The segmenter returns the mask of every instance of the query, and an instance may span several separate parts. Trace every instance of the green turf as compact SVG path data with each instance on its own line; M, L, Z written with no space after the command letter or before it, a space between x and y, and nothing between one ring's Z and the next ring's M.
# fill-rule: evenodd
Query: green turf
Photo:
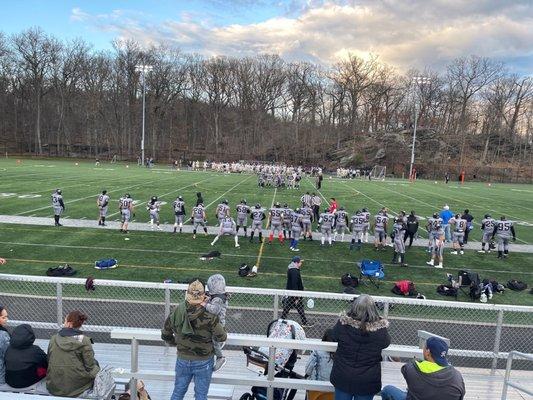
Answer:
M215 272L222 272L230 285L284 288L286 267L293 253L278 244L264 246L259 275L255 278L239 278L235 271L241 262L255 264L260 246L241 239L241 248L235 250L231 238L222 238L217 247L223 254L221 260L199 261L199 255L212 249L209 243L212 237L206 238L201 235L194 241L189 234L177 235L159 232L131 232L127 241L117 232L108 230L67 228L2 224L0 228L0 257L8 258L8 264L0 268L3 272L42 275L49 266L64 262L71 263L79 272L79 276L93 275L113 279L160 281L169 278L178 281L195 276L206 277ZM67 207L65 216L93 220L97 219L96 196L103 187L111 194L110 220L117 219L116 200L127 191L135 199L145 203L153 194L170 203L179 194L184 197L189 212L197 191L201 191L208 206L208 218L214 223L214 209L221 199L227 198L232 206L245 197L251 205L258 202L268 207L275 200L295 207L302 192L315 190L310 181L304 178L300 192L290 190L257 189L255 176L233 174L229 175L207 172L172 171L163 166L150 170L132 165L127 169L124 164L104 164L96 169L92 163L54 160L23 160L20 164L10 159L0 161L0 193L16 193L16 195L0 195L0 214L51 217L50 195L57 186L62 188ZM334 197L351 212L364 206L374 213L383 205L394 211L415 209L418 215L428 216L447 202L454 211L469 208L478 222L484 213L489 212L494 216L504 213L511 219L521 222L516 226L519 243L533 244L533 189L531 185L513 185L469 183L462 187L452 184L419 181L413 185L402 181L373 182L326 179L321 194L327 198ZM513 277L529 282L532 275L533 254L515 252L505 261L498 261L494 255L483 255L470 250L462 257L446 256L444 271L426 267L427 255L423 248L412 248L406 253L410 268L386 266L386 281L379 290L364 286L361 291L389 296L392 283L400 278L413 280L421 292L430 298L444 299L435 293L436 284L444 282L445 272L456 274L458 269L469 268L478 271L480 275L504 282ZM301 256L305 259L303 274L306 289L337 292L341 290L339 278L346 271L356 272L355 262L365 258L378 258L388 263L392 257L392 249L377 253L368 245L360 252L350 252L347 244L338 244L330 248L320 248L317 242L300 242ZM508 292L495 298L496 303L533 305L529 291ZM106 271L94 271L94 260L106 257L117 257L121 263L119 268ZM173 215L169 204L163 206L161 214L162 222L173 222ZM147 221L149 216L141 204L136 211L136 221ZM480 229L476 226L471 238L478 241Z

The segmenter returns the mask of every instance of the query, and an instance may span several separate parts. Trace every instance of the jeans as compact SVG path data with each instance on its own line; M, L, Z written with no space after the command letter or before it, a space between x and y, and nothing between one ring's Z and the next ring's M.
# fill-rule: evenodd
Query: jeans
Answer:
M451 242L451 229L450 224L443 224L442 227L444 229L445 237L445 241L449 242L450 240Z
M407 396L407 392L404 391L394 386L388 385L381 390L381 392L382 400L405 400Z
M190 382L194 377L194 388L195 400L206 400L213 371L213 359L212 357L207 360L200 360L198 361L178 359L176 361L175 374L175 386L170 400L182 400L187 392Z
M360 395L347 393L337 388L335 388L335 400L372 400L374 397L374 395Z

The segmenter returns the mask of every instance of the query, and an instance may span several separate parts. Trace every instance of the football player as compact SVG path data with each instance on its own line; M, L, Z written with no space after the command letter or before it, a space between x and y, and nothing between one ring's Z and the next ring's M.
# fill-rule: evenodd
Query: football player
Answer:
M365 208L364 207L361 211L361 215L365 217L365 224L363 227L363 236L366 244L367 242L368 244L368 238L370 227L370 221L371 215L369 211Z
M175 221L173 231L175 233L177 233L177 229L179 224L179 232L182 233L182 231L184 220L186 214L185 203L182 196L178 196L172 205L174 211L175 217Z
M341 234L341 241L344 241L344 238L346 230L348 230L348 225L349 221L348 218L348 214L345 210L343 206L342 206L334 213L335 215L335 232L333 237L333 241L336 241L337 234Z
M128 192L124 196L119 199L119 211L121 215L121 220L120 231L124 233L128 233L128 225L130 220L134 217L134 212L133 214L134 209L133 200Z
M276 202L273 208L270 209L269 216L269 223L270 229L268 245L272 244L273 238L277 232L278 239L281 245L285 244L284 243L284 237L282 231L283 210L279 202Z
M480 253L490 253L491 251L492 236L496 222L491 216L490 214L484 214L484 218L481 222L481 228L483 232L482 241L482 245L481 250L477 251ZM488 246L487 250L485 250L486 243Z
M157 196L153 196L147 204L146 208L149 212L151 229L154 230L154 222L156 225L158 230L162 230L160 227L160 220L159 215L161 204L162 203L158 200Z
M428 221L426 225L426 228L428 232L428 253L433 253L433 246L438 236L439 238L441 229L444 233L443 225L443 221L440 217L438 213L434 213L432 217L428 218Z
M252 242L256 230L260 231L258 232L259 243L262 243L262 233L263 221L266 217L264 210L258 202L254 208L251 212L252 222L250 240Z
M357 209L356 214L352 216L350 223L351 224L350 229L352 236L350 246L350 250L356 249L359 250L362 248L362 241L364 232L367 222L366 215L361 211Z
M96 202L99 210L99 216L98 225L101 226L105 226L105 221L108 210L108 206L110 199L109 195L107 195L107 191L103 190L101 195L99 195Z
M304 206L300 209L300 213L302 216L303 237L305 241L307 237L310 240L312 240L312 230L313 212L311 208L306 206Z
M334 227L335 219L335 214L327 208L320 216L319 221L321 233L321 246L324 246L326 238L329 245L332 246L332 231Z
M394 220L394 224L392 228L391 238L393 239L394 250L394 254L392 262L393 264L400 263L402 267L408 266L405 262L405 246L404 237L406 229L406 225L402 216L400 215Z
M244 198L236 207L237 215L237 225L236 229L237 233L242 225L244 232L244 237L247 237L247 226L248 214L250 214L250 208L247 204L247 202Z
M206 227L207 222L205 210L203 203L200 203L192 209L191 219L193 224L193 238L195 240L198 227L202 227L206 236L207 236L207 225Z
M302 229L302 216L299 207L291 213L291 224L292 236L290 250L297 252L299 251L298 246L299 239L301 235Z
M60 189L56 189L54 193L51 196L52 205L54 213L55 226L62 226L62 224L60 224L60 218L65 209L64 201L62 195L62 190Z
M386 245L387 229L387 223L389 218L386 213L386 210L382 209L374 218L374 244L375 250L379 249L384 250Z
M465 233L467 226L467 221L462 218L460 214L456 214L449 222L452 226L453 232L452 230L453 251L450 253L455 255L460 254L464 254L464 239Z
M214 239L211 243L211 246L214 246L221 236L226 235L230 235L234 236L235 246L236 248L240 247L238 241L238 237L236 229L236 224L234 220L228 215L223 218L220 224L220 230L218 235Z
M291 238L292 224L292 218L293 210L289 208L288 204L286 202L283 207L283 233L284 239Z
M507 258L508 254L509 239L512 237L512 241L516 241L516 235L513 222L507 220L505 216L502 216L500 221L495 222L494 231L493 229L492 240L496 235L498 243L498 258Z
M431 260L425 263L428 265L433 266L436 268L443 268L443 257L444 243L445 237L444 230L442 225L443 221L442 218L440 218L438 213L434 213L432 217L428 219L427 229L429 233L429 247L431 250ZM438 262L436 266L434 262Z
M228 201L229 200L225 199L217 206L215 214L220 224L225 217L230 215L229 214L229 208Z

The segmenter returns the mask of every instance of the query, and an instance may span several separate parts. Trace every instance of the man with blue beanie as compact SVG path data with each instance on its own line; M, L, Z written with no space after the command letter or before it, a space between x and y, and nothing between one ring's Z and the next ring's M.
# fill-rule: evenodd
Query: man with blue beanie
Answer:
M450 243L451 239L451 231L449 222L450 220L454 215L454 214L450 209L450 207L446 204L445 204L442 211L441 211L439 215L443 222L442 226L444 230L445 236L445 241Z

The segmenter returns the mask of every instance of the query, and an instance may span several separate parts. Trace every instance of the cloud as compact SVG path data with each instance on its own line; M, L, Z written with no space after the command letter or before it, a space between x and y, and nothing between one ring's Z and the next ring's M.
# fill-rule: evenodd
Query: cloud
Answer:
M71 20L91 24L124 38L132 38L143 44L170 43L188 51L209 55L247 56L263 53L276 53L290 61L301 60L331 64L350 53L365 56L376 53L384 61L401 69L430 67L441 70L452 58L474 54L505 60L521 59L520 69L529 64L523 60L533 60L533 3L529 0L404 0L340 0L336 1L302 0L290 0L276 3L285 10L277 16L257 23L217 25L216 21L199 19L193 15L184 14L178 19L155 23L144 15L117 10L108 14L90 15L78 8L72 10ZM233 3L235 7L249 7L252 0L239 0ZM273 1L261 0L262 5L273 5ZM208 0L222 5L225 0ZM530 74L533 67L530 63Z

